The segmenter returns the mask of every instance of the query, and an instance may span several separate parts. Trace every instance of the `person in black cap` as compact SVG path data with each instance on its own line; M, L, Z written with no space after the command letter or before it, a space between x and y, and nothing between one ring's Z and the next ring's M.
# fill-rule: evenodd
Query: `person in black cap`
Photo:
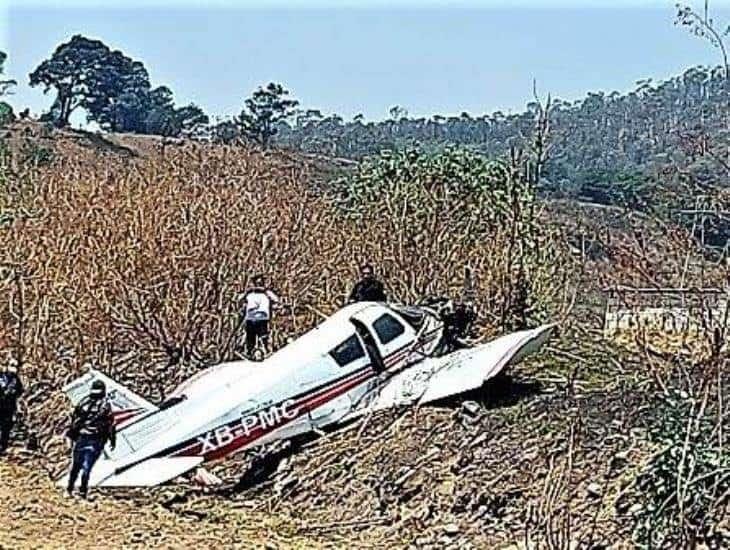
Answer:
M371 264L366 264L361 267L361 280L356 283L349 296L348 303L364 301L383 302L387 301L383 283L375 277L373 268Z
M71 496L79 473L81 477L79 492L83 498L87 498L89 478L93 467L108 440L111 444L111 449L115 449L116 439L116 434L111 406L106 398L106 391L105 384L100 380L96 380L92 383L89 395L76 406L71 419L71 425L67 434L73 443L72 463L68 483L67 492Z
M23 392L23 386L17 372L17 362L13 358L6 369L0 373L0 454L4 454L8 446L10 438L10 434L14 426L17 407L17 402Z

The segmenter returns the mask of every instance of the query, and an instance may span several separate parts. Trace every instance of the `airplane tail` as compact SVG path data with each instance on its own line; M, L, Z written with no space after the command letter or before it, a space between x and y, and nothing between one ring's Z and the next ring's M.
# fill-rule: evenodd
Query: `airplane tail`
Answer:
M134 419L142 415L158 410L156 406L102 373L94 369L89 369L89 371L63 388L64 392L75 407L82 399L88 395L92 384L96 380L104 381L107 391L107 397L111 405L115 420L118 429L127 425Z

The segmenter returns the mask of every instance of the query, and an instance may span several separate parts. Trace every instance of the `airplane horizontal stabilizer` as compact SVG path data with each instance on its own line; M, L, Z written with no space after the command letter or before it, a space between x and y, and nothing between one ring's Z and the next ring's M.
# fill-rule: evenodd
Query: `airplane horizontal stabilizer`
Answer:
M71 402L75 406L88 395L92 384L96 380L101 380L106 385L107 397L111 405L117 427L121 428L132 419L147 413L158 410L156 406L137 394L95 369L89 369L89 371L77 379L66 385L63 389Z

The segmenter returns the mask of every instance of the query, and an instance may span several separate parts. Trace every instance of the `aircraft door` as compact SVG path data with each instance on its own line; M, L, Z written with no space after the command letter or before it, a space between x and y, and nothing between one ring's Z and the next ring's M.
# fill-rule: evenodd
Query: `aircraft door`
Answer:
M362 340L374 370L379 373L386 369L384 358L380 348L377 343L373 334L363 322L355 318L351 318L350 320L355 327L358 334Z
M353 333L339 344L329 351L328 355L334 362L340 371L336 376L340 379L345 378L345 382L371 364L371 360L363 342L357 333ZM312 426L316 428L321 428L327 425L338 421L347 414L351 412L353 406L352 397L349 391L310 411L307 417Z
M351 319L363 340L377 370L381 371L398 367L402 365L409 355L408 351L415 340L415 334L412 328L407 325L389 310L380 310L379 314L365 320Z

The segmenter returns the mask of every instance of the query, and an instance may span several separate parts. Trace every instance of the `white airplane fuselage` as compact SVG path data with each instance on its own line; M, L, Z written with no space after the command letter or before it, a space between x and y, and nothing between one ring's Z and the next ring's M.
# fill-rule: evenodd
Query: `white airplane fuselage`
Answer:
M357 416L372 408L383 408L417 400L425 395L431 400L477 387L527 348L527 344L547 338L550 327L534 334L527 331L513 343L504 337L491 343L436 359L430 357L442 337L443 325L438 315L426 308L410 311L378 303L364 302L346 306L313 329L261 362L237 361L209 368L182 384L157 408L110 380L112 405L119 420L116 449L106 449L92 475L92 485L156 485L188 471L205 462L216 460L245 449L319 429ZM77 384L77 394L97 374L91 372L84 384Z

